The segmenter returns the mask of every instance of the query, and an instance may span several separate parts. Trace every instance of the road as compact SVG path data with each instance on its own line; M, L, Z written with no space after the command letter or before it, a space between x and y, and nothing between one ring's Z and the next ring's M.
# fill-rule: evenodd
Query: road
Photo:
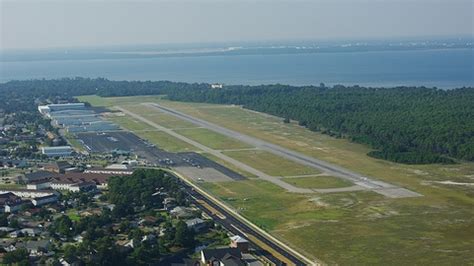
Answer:
M191 184L185 178L181 177L183 181L183 186L188 194L190 195L196 205L207 214L212 217L215 221L234 234L243 236L249 240L250 244L258 251L259 255L265 256L269 260L276 265L284 265L286 264L267 251L263 249L256 243L250 239L245 236L250 234L266 245L270 247L288 260L291 264L298 265L317 265L317 263L306 259L307 263L302 260L291 253L287 251L288 247L278 241L271 239L234 216L236 215L217 204L207 196L202 193L200 188ZM199 201L203 201L204 202L222 214L224 217L217 215L202 205Z
M186 114L160 105L155 103L144 103L144 105L153 107L167 114L177 117L181 119L206 128L221 134L238 140L274 154L283 157L301 164L316 168L329 174L335 176L351 181L357 186L372 190L377 193L381 194L388 197L396 198L421 196L420 194L391 184L368 177L341 167L291 150L241 133ZM297 192L306 193L295 187L288 189L289 190L293 189ZM217 152L219 157L224 159L224 154ZM275 178L271 177L269 181L275 183ZM248 166L244 165L242 169L248 170ZM233 159L227 156L226 160ZM263 178L268 179L264 173ZM286 186L283 184L277 184L281 186Z

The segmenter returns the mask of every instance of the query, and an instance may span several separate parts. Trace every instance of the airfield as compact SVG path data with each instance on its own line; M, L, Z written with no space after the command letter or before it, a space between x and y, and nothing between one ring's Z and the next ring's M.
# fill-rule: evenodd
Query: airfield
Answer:
M416 261L422 263L448 263L466 264L473 260L474 228L474 193L471 187L456 185L474 179L474 163L464 163L453 165L403 165L367 157L370 148L341 139L336 139L299 127L295 121L287 125L279 118L243 109L237 106L173 102L152 96L141 97L102 98L94 96L86 96L79 99L114 111L113 115L107 118L153 145L162 153L192 154L216 164L205 168L214 169L217 164L227 170L214 170L223 175L236 174L239 178L216 178L207 173L193 180L197 185L219 198L256 224L307 256L320 259L328 264L402 264ZM193 171L198 168L191 164L183 166ZM191 171L186 176L195 175Z

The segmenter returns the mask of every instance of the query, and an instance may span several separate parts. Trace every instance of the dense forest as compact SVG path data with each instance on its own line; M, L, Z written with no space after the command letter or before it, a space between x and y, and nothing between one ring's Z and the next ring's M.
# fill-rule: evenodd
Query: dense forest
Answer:
M244 86L240 85L226 86L222 89L211 89L209 84L186 83L163 81L111 81L104 79L75 78L73 79L16 81L0 84L0 92L4 97L0 97L0 108L7 112L14 110L30 110L36 107L34 101L62 99L67 99L77 95L96 94L100 96L120 96L166 94L170 100L232 104L242 105L247 108L279 116L283 118L296 120L308 129L337 137L348 138L352 141L369 145L375 150L368 155L378 158L404 163L416 164L421 163L453 163L456 159L474 161L474 88L463 88L448 90L420 87L374 88L337 86L327 87L323 85L298 87L283 85Z

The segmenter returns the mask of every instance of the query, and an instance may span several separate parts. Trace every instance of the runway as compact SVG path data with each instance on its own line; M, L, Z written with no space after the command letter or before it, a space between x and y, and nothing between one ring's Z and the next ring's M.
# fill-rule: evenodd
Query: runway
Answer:
M143 104L157 109L167 114L172 115L186 121L190 122L221 134L238 140L274 154L283 157L301 164L309 166L325 172L331 175L351 181L356 185L362 188L367 189L391 198L416 197L422 195L413 191L378 180L374 178L365 176L341 167L291 150L238 132L189 115L160 105L155 103L145 103ZM245 170L249 170L247 165L243 165ZM223 154L220 153L216 156L222 157ZM275 178L270 177L274 182ZM293 191L304 193L303 191Z

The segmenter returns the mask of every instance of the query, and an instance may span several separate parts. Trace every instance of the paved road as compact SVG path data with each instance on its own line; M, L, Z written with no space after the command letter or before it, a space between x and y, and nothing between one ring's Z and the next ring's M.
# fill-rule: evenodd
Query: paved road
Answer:
M191 196L197 206L207 214L212 217L215 221L234 234L246 237L244 234L253 236L270 247L284 257L290 262L295 265L308 265L303 261L287 251L278 244L270 240L246 224L242 222L229 212L196 190L186 183L182 183L187 193ZM259 254L265 257L276 265L287 265L267 251L264 250L250 239L248 239L253 248L256 249ZM201 205L197 200L203 201L226 217L223 219Z
M362 175L330 163L320 160L314 158L262 140L217 125L201 119L196 118L184 113L160 105L155 103L144 103L145 105L153 107L165 113L206 128L232 138L237 139L243 142L299 163L305 165L318 169L332 175L351 181L357 186L372 190L385 196L395 198L421 196L420 194L397 186ZM270 177L270 181L262 172L263 176L255 174L264 179L284 187L284 184L279 184L280 182L288 184L282 181L278 182L276 178ZM286 188L292 192L308 193L301 189L292 186ZM253 172L248 170L248 166L243 164L243 169ZM219 153L216 156L223 158L224 154ZM226 160L233 159L227 156Z

